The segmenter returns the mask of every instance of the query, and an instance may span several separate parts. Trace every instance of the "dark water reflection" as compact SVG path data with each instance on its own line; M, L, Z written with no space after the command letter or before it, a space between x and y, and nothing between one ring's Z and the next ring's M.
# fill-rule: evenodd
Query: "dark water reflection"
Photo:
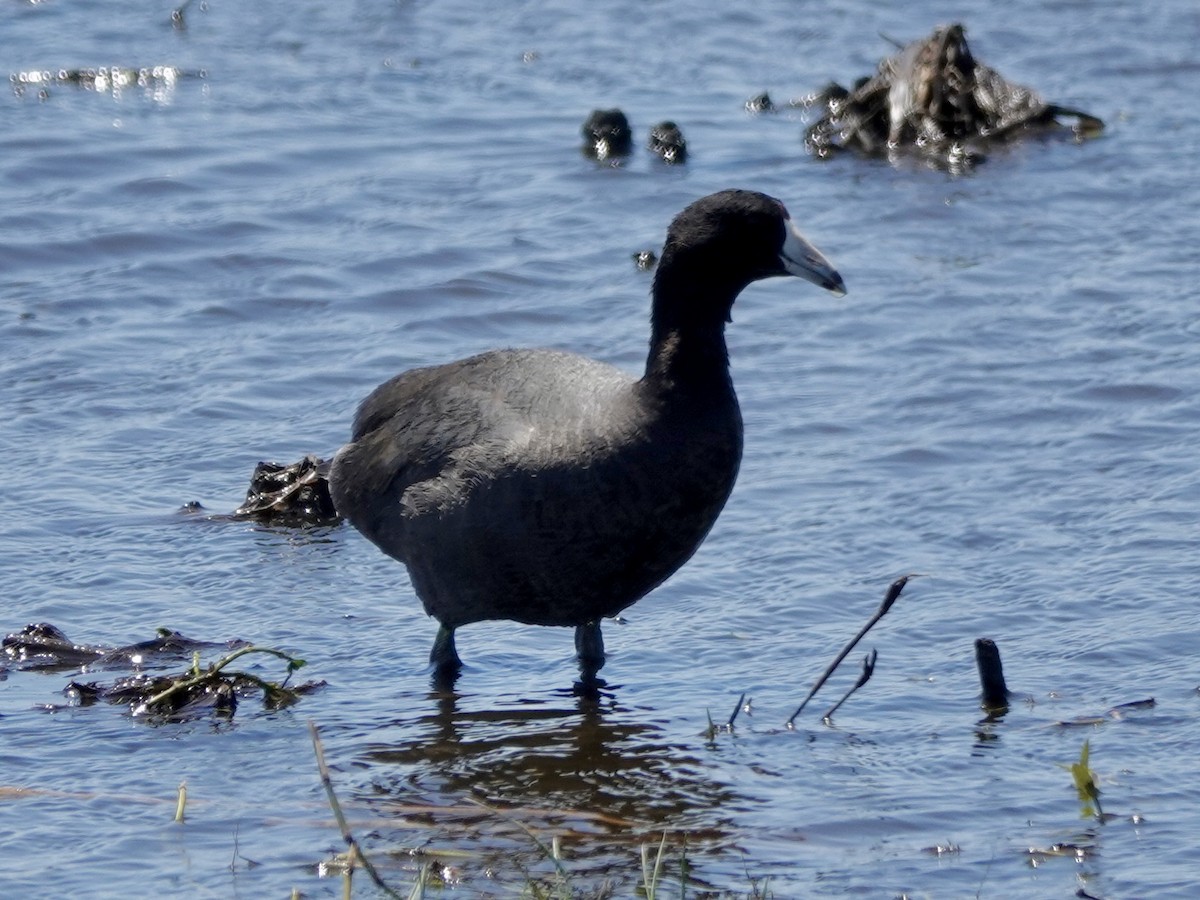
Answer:
M600 701L568 697L520 701L511 708L471 709L472 698L447 690L428 694L430 711L413 719L396 721L368 741L359 755L373 790L365 799L385 817L398 807L406 818L422 807L420 843L429 854L467 842L480 846L482 860L516 852L528 865L545 864L530 832L548 846L552 835L558 835L575 876L633 871L641 843L657 846L665 830L673 856L686 849L692 862L709 852L734 852L735 813L751 801L721 779L688 747L670 743L662 727L649 720L652 711L632 709L611 698Z

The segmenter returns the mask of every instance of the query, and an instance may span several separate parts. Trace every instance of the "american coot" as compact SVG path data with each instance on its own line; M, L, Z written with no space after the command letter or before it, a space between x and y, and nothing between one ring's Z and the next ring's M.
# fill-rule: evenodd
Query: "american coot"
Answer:
M581 131L585 141L581 151L587 156L603 161L615 156L628 156L632 148L632 133L627 117L618 107L605 110L594 110L582 126Z
M652 127L649 134L648 149L657 155L668 164L681 164L687 161L687 144L679 127L672 121L664 121Z
M796 231L782 202L760 193L728 189L687 206L670 225L653 284L650 351L640 380L602 362L554 350L496 350L444 365L406 371L381 385L358 407L352 438L331 463L331 488L337 510L379 548L407 566L415 592L440 626L430 657L437 676L453 678L461 666L454 644L455 628L474 622L501 618L536 625L573 626L583 682L593 681L605 658L599 620L618 614L659 585L691 557L714 523L734 485L741 457L743 424L730 376L724 332L734 300L753 280L793 274L842 295L843 279L824 257Z

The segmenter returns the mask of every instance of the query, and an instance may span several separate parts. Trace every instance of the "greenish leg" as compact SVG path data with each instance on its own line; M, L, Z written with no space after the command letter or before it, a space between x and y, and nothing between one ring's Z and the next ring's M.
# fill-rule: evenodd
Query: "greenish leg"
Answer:
M577 626L575 633L575 644L582 677L586 681L595 679L597 674L604 665L605 661L605 654L603 638L599 622L595 621Z
M457 653L455 645L454 629L441 623L430 654L430 661L439 675L455 675L462 669L462 663Z

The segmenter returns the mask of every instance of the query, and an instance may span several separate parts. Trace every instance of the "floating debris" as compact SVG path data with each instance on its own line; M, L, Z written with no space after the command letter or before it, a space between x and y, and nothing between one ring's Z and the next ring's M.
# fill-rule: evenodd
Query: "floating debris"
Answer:
M957 844L947 841L947 842L921 848L921 852L937 857L941 857L951 855L956 855L961 853L961 847Z
M143 663L151 659L183 658L198 651L217 648L230 649L246 646L246 642L238 641L218 643L193 640L176 631L159 628L154 639L119 647L75 643L58 627L49 623L32 623L0 640L0 649L20 669L57 669L87 667L92 669Z
M241 698L261 694L263 705L270 710L288 706L323 686L324 682L310 682L289 688L288 683L293 673L305 665L305 661L273 648L253 646L244 641L211 642L195 641L169 629L159 629L154 639L117 648L75 643L57 626L38 622L6 636L2 641L3 653L24 669L72 668L94 671L100 668L131 667L136 670L108 684L92 681L72 681L62 690L72 706L89 706L101 700L129 706L132 715L158 721L184 721L214 714L229 719L235 712ZM279 684L229 667L233 661L251 654L263 654L286 660L286 675ZM178 675L152 674L141 669L146 664L189 655L193 656L190 668ZM205 668L200 665L200 650L215 648L231 651Z
M264 709L274 710L293 705L302 697L323 687L325 682L308 682L291 688L287 684L293 673L306 665L305 661L271 648L245 645L204 668L200 666L198 652L190 669L180 674L154 676L138 673L119 679L109 687L93 682L83 683L72 681L63 692L75 705L86 706L100 700L129 706L131 715L158 721L185 721L212 715L228 719L234 715L242 698L261 694ZM276 683L247 672L229 670L228 666L237 658L256 653L278 657L288 663L283 681Z
M882 59L875 74L859 80L851 91L835 83L805 101L808 106L823 107L823 115L806 131L805 146L815 155L822 158L847 150L891 159L903 154L920 157L951 171L964 171L985 158L985 151L996 145L1033 134L1065 132L1080 140L1101 133L1104 122L1088 113L1044 101L1034 90L1011 82L974 58L966 41L964 25L954 24L935 29L931 36L903 46L896 55ZM1059 118L1075 119L1067 126Z
M637 269L644 271L652 270L657 262L657 256L653 250L642 250L632 254L632 258Z
M745 101L745 107L746 111L754 114L776 112L776 106L767 92L762 93Z
M286 525L330 525L340 521L330 494L328 480L329 462L310 455L289 466L272 462L259 462L255 469L244 502L233 512L233 518L249 518L268 523Z
M1096 851L1094 843L1057 842L1044 847L1030 847L1025 851L1029 864L1036 868L1049 859L1066 857L1080 863L1092 857Z
M1152 697L1144 699L1126 702L1113 707L1108 711L1108 715L1114 718L1121 718L1126 711L1133 710L1153 709L1156 705L1156 700Z
M615 156L627 156L632 150L632 133L626 116L619 108L605 110L594 110L583 125L581 130L585 141L581 151L587 156L603 161Z
M194 0L184 0L186 1L172 11L171 18L172 27L176 30L181 31L187 30L186 11ZM201 6L201 10L207 11L207 4L202 2Z
M1141 700L1126 702L1110 708L1102 715L1093 715L1081 716L1070 719L1056 721L1055 725L1061 727L1081 727L1102 725L1109 721L1122 719L1130 711L1137 711L1156 708L1156 700L1151 697Z
M652 127L649 136L648 149L660 157L666 164L683 164L687 158L687 144L678 126L672 121L665 121Z
M103 93L119 94L124 89L137 88L159 91L173 89L178 81L186 79L204 79L208 74L203 70L190 72L168 65L159 65L151 67L135 68L115 66L105 66L70 69L18 71L10 74L10 83L17 96L32 90L44 97L51 87L68 86Z

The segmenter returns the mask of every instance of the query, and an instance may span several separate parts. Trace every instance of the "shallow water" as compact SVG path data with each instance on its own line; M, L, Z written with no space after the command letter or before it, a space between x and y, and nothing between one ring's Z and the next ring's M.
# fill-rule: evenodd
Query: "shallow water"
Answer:
M242 638L296 652L328 687L286 712L240 711L233 724L144 725L113 707L55 708L70 674L8 671L0 685L0 893L6 896L340 896L341 883L316 871L341 845L318 778L305 722L317 722L350 820L390 881L406 889L423 860L449 865L457 896L517 894L526 875L555 876L526 829L548 844L556 834L580 891L611 879L619 896L632 894L639 848L668 832L668 872L686 850L693 886L744 895L766 879L775 896L1098 896L1190 896L1199 876L1200 793L1192 778L1200 730L1196 449L1200 442L1200 312L1194 307L1200 143L1193 105L1200 12L1182 0L1143 10L1117 2L986 5L964 17L976 55L1008 76L1107 121L1102 139L1015 146L967 177L843 158L822 165L803 154L799 113L749 117L742 103L765 88L779 101L867 73L890 46L964 13L935 1L884 12L860 0L810 8L777 1L730 13L720 4L506 4L482 16L474 4L315 4L190 5L185 32L172 29L168 9L11 2L0 9L0 49L13 74L107 65L179 69L140 86L19 85L0 104L0 390L7 511L0 529L6 631L49 620L82 642L131 643L166 625L205 640ZM463 629L459 648L469 665L453 697L432 694L423 665L434 632L398 567L349 529L277 530L176 512L188 500L222 513L237 506L256 461L329 453L345 438L356 401L392 372L503 345L571 348L637 371L645 351L648 279L629 256L657 245L671 216L697 196L734 185L779 195L848 281L843 301L791 280L754 285L739 301L728 337L748 434L739 486L710 538L686 569L606 630L612 695L594 709L572 698L571 634L495 623ZM639 147L652 123L674 118L689 139L690 163L671 169L640 151L618 169L581 157L577 128L592 108L615 105L629 113ZM781 726L815 678L903 572L923 572L865 644L880 651L874 679L824 727L819 714L853 679L855 659L789 732ZM1002 720L981 724L972 641L995 638L1020 702ZM1110 822L1084 819L1067 771L1087 738ZM1152 695L1158 704L1085 728L1054 724ZM731 735L703 736L709 717L724 722L743 691L754 701ZM1029 857L1058 841L1090 847L1085 859ZM179 782L188 782L188 822L170 826Z

